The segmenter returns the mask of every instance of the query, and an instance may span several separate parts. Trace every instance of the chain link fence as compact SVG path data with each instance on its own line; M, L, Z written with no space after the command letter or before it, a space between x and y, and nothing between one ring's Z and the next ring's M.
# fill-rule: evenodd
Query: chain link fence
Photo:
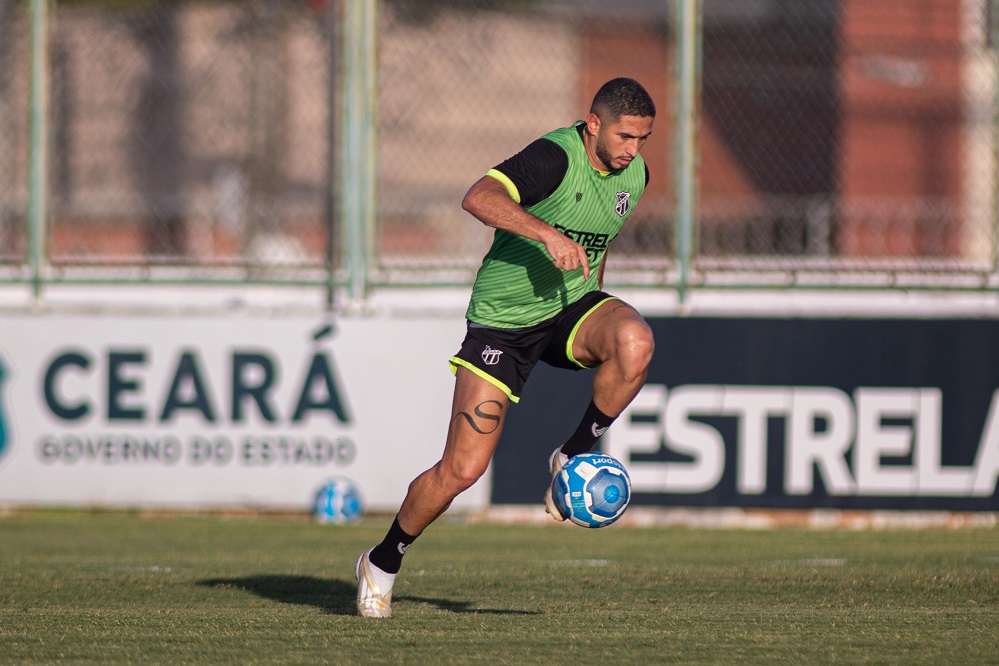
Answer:
M17 62L28 63L28 16L24 6L14 0L0 0L0 267L14 271L26 263L26 251L25 232L26 228L28 135L28 84L30 79L27 67L17 68L7 65Z
M322 266L326 263L327 227L325 200L329 197L329 39L325 12L303 2L250 0L243 2L58 2L51 23L51 126L49 259L54 266L181 266L269 268Z
M465 192L486 171L545 133L584 117L594 92L606 79L626 75L645 83L659 108L656 131L644 150L652 178L648 192L614 246L612 266L664 269L670 260L670 231L673 204L670 147L673 25L668 3L623 3L615 9L615 21L607 21L607 8L595 3L522 2L498 0L436 3L411 0L383 2L379 28L379 134L380 138L379 255L382 267L475 268L491 241L491 232L465 214L459 205Z
M714 270L818 272L835 281L862 273L877 273L893 282L910 273L937 285L967 277L983 285L996 272L997 177L995 3L987 1L867 2L709 2L704 5L699 242L699 268L707 281Z
M165 275L184 281L258 278L263 281L343 282L346 269L342 199L346 171L376 166L375 214L361 245L366 283L467 283L490 241L490 232L460 209L462 195L483 173L539 136L584 116L594 91L608 78L627 75L645 83L659 108L654 134L643 151L651 171L650 187L610 254L607 278L611 284L676 284L678 233L692 234L691 285L873 284L991 288L997 285L997 73L995 0L752 0L703 0L699 32L683 36L676 26L677 2L566 0L383 0L375 5L374 151L364 155L344 153L344 97L351 75L343 48L348 0L60 0L48 5L48 212L43 246L44 274L50 281L97 274L123 280ZM29 3L0 0L0 264L17 274L28 260ZM689 220L677 215L677 148L678 44L683 38L700 40L695 214Z

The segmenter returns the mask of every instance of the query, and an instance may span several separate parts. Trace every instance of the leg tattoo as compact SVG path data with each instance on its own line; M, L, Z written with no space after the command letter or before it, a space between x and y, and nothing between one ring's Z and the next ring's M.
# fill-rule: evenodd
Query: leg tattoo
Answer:
M455 418L462 417L466 420L469 426L479 434L489 434L495 432L500 425L503 407L501 402L494 400L485 400L474 407L474 416L464 411L459 411ZM492 413L492 406L495 406L496 413Z

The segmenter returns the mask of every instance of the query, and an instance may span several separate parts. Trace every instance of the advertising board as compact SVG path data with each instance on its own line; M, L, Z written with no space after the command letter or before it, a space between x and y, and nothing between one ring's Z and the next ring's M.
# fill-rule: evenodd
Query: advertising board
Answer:
M635 505L957 510L998 510L999 462L999 321L984 319L810 319L690 317L650 319L658 345L645 387L600 441L601 449L623 461L631 474ZM588 401L593 371L569 372L540 366L527 384L521 403L512 410L494 465L494 503L536 503L547 481L544 462L550 451L573 431Z
M321 317L37 315L6 315L0 329L0 503L64 505L308 508L316 489L329 477L347 477L359 487L369 509L397 509L411 479L439 459L445 437L453 383L446 359L455 351L464 331L461 319L356 317L330 321ZM456 506L483 506L488 496L483 482L458 499Z

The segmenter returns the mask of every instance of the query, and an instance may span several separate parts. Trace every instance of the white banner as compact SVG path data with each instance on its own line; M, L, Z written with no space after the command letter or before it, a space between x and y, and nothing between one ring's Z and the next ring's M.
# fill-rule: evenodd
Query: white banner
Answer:
M324 480L344 476L358 485L369 509L397 509L413 477L439 460L445 438L454 382L446 361L457 349L464 331L461 319L346 318L332 322L319 317L202 317L7 315L0 325L0 503L62 505L307 508ZM489 501L485 478L456 501L456 508L482 507Z

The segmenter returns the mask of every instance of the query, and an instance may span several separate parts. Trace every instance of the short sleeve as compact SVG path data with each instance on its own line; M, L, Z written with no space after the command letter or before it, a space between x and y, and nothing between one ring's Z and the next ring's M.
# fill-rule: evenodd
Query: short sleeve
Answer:
M552 141L543 138L534 141L518 153L498 165L493 169L507 177L516 188L522 206L529 207L542 201L552 194L562 182L568 169L568 157L563 149Z

